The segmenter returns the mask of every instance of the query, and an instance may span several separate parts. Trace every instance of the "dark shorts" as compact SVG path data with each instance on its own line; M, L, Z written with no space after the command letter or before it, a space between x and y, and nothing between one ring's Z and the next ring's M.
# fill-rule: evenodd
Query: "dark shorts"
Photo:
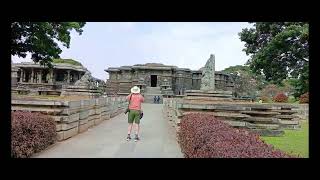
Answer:
M130 110L128 116L128 123L134 123L139 124L140 122L140 111L138 110Z

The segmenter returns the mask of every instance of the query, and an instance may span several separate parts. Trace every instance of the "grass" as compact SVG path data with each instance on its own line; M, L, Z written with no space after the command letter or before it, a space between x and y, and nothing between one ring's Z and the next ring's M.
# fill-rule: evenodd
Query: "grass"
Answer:
M307 122L302 122L301 125L301 129L297 130L285 130L285 135L282 137L261 137L266 143L271 144L277 149L279 149L293 155L299 155L299 157L308 158L309 156L309 143L308 145L309 139L309 134L308 129L309 131L309 126Z

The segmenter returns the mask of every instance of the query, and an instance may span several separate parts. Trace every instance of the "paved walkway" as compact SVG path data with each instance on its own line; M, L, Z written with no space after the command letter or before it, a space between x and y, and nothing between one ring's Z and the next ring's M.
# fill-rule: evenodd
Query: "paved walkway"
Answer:
M176 140L175 130L163 116L162 110L164 106L161 104L143 104L144 116L141 120L141 140L137 142L132 141L126 142L127 128L127 116L123 113L109 120L107 120L83 133L77 135L67 140L57 143L47 150L46 150L34 156L37 158L170 158L183 157L179 146Z

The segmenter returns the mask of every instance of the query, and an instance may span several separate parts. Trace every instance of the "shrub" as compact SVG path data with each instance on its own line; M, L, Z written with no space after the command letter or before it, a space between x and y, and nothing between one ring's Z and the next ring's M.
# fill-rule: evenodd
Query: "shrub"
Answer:
M309 103L309 92L306 93L300 96L299 101L299 103Z
M267 85L264 89L263 88L260 94L260 96L266 96L270 98L272 98L273 97L281 91L279 87L277 85L273 84L271 84Z
M266 96L262 96L261 99L263 103L267 103L271 102L271 99L270 98Z
M179 134L179 142L183 153L186 158L287 158L291 156L279 150L274 150L272 146L265 143L260 139L259 135L256 134L243 129L239 129L233 128L224 122L217 119L212 115L201 113L191 113L191 114L184 116L181 122L181 128Z
M276 102L288 102L288 98L285 94L281 92L282 93L275 94L277 95L273 97L273 101Z
M294 96L289 96L288 99L288 103L296 103L297 100L296 99Z
M21 111L11 112L11 156L17 158L22 158L29 157L33 154L43 150L55 142L57 137L55 121L51 117L38 113L25 112Z

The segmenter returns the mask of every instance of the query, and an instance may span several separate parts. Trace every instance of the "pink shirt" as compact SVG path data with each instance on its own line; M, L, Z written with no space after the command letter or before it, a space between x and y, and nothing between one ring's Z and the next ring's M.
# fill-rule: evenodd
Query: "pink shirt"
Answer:
M144 102L144 97L140 94L130 94L125 98L129 101L131 95L132 95L130 105L129 104L129 109L134 110L141 110L141 103Z

